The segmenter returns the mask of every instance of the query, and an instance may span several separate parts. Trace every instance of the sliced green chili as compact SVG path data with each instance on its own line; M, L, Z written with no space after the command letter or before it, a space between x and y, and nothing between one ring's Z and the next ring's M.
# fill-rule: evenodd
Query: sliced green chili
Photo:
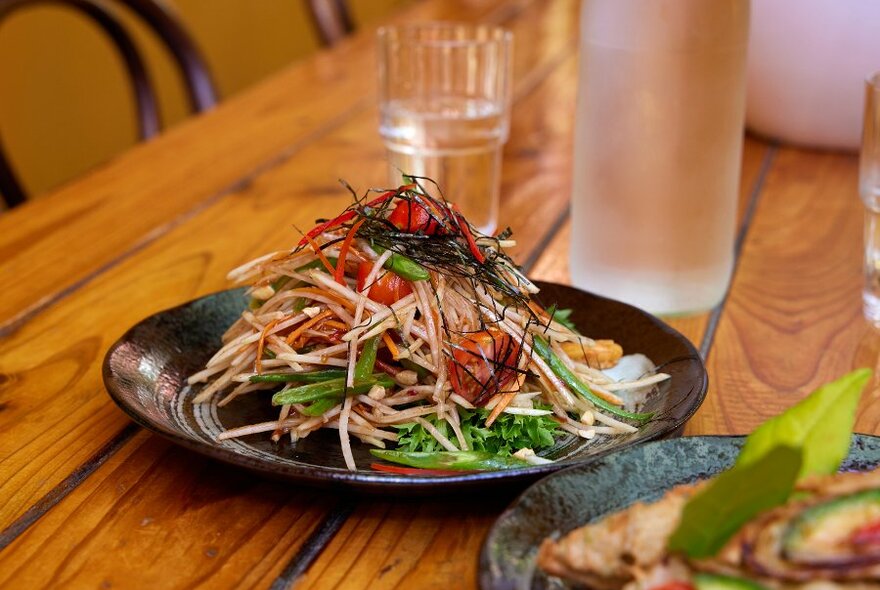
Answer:
M371 449L370 452L376 457L390 462L418 468L459 471L484 470L497 470L526 467L530 465L527 461L511 456L500 456L490 452L482 451L430 452L409 452L390 450Z
M554 374L558 377L570 388L578 394L598 407L618 417L632 420L641 423L647 422L652 417L654 413L637 413L625 411L597 396L572 372L552 350L548 343L540 336L536 334L533 338L533 351L549 365Z

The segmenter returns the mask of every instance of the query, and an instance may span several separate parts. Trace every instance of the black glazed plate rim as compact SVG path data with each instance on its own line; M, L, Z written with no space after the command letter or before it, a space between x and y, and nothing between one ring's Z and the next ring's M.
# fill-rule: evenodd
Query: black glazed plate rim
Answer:
M538 572L534 560L540 542L549 535L562 534L612 514L637 501L651 501L673 486L713 476L731 466L747 436L742 435L702 435L655 441L642 445L628 447L613 456L590 457L581 463L558 471L533 484L516 497L495 521L485 536L479 556L478 573L480 590L564 590L583 587L573 586ZM862 470L880 465L880 436L854 433L849 453L840 470ZM674 456L676 446L686 450L686 459L676 460L681 471L669 475L668 466L645 457L657 449L657 454L667 457ZM595 483L603 473L622 480L622 485L614 485L615 499L594 494L601 485ZM571 499L559 499L567 490L581 490L586 500L572 504ZM693 458L694 447L703 444L711 447L704 457ZM635 466L617 466L632 456L641 463ZM634 494L621 488L642 484ZM549 494L555 499L551 507L546 500ZM671 479L658 485L657 480Z
M173 429L151 416L134 402L138 397L114 367L114 360L125 346L137 338L141 328L151 322L155 324L170 316L188 313L193 307L210 303L211 299L245 292L242 288L216 292L151 315L132 327L110 347L104 359L103 372L104 383L111 398L133 421L181 446L211 458L268 476L324 487L356 488L362 491L379 493L391 491L406 494L435 494L453 490L490 486L517 481L527 483L547 474L659 438L675 435L704 401L708 385L708 379L700 355L687 338L654 316L630 305L563 285L537 281L539 287L577 299L589 300L590 304L624 310L630 315L641 316L641 321L651 324L656 333L687 352L667 362L685 362L693 364L690 371L699 373L698 379L690 384L688 395L673 407L679 413L673 418L663 418L669 422L656 432L638 438L634 435L610 447L592 452L585 446L586 452L554 463L513 470L478 472L464 472L460 475L430 476L406 476L359 469L354 472L331 466L274 462L245 455L226 447L189 437L179 429Z

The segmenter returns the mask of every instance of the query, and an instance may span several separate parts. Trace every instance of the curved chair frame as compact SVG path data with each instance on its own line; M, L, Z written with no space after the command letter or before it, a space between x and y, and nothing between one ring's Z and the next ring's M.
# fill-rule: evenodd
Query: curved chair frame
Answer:
M108 35L122 58L134 90L138 114L138 126L141 139L147 139L156 135L160 129L160 120L158 102L145 65L133 41L115 13L105 5L95 0L0 0L0 21L18 9L43 4L56 4L74 9L88 17ZM166 45L178 67L186 87L191 107L196 113L206 110L216 105L216 91L205 62L195 45L176 18L163 7L152 0L117 0L122 4L132 10ZM26 195L8 161L0 142L0 190L9 208L25 202Z
M317 28L321 42L325 46L332 46L354 31L353 22L345 0L308 0L307 5L311 16Z

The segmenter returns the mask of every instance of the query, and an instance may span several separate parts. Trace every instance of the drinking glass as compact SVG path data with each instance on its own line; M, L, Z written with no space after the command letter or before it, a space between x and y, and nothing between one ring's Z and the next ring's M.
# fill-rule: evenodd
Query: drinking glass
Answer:
M862 143L859 172L859 190L862 201L865 207L864 260L865 281L863 291L864 312L867 319L876 324L880 324L880 72L876 72L867 78L865 84L865 104Z
M378 33L379 65L380 133L387 149L389 181L394 186L402 184L404 175L431 178L438 186L424 183L425 188L436 193L438 189L446 199L458 205L474 226L484 233L492 233L497 225L502 147L508 136L511 93L512 34L496 27L450 23L428 23L381 28Z

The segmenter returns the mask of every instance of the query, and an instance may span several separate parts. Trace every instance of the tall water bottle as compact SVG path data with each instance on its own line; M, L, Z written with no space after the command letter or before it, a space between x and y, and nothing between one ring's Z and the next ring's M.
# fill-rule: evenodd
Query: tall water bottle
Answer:
M663 315L707 310L721 301L729 283L732 266L744 122L745 72L750 0L584 0L581 27L581 56L576 126L572 217L571 272L574 285Z

